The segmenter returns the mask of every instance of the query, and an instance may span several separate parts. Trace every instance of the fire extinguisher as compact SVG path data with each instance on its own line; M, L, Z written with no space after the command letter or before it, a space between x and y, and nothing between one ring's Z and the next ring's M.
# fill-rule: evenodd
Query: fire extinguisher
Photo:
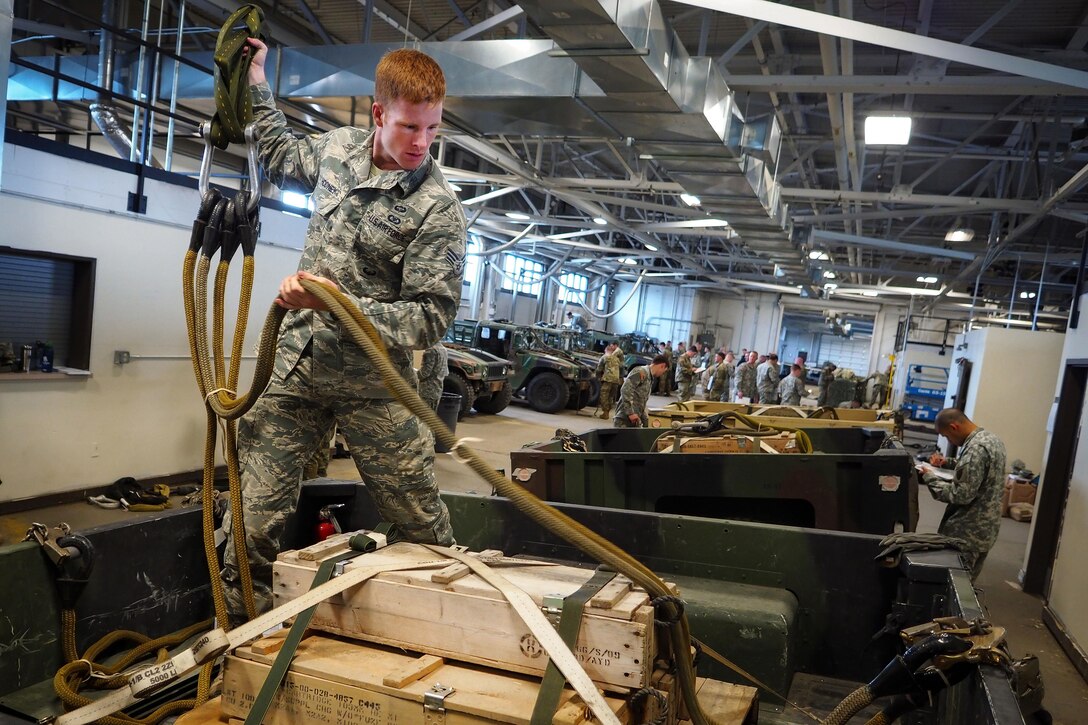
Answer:
M318 522L315 527L315 538L317 542L325 541L329 536L343 532L336 518L334 510L345 506L343 503L326 505L319 510L318 517Z

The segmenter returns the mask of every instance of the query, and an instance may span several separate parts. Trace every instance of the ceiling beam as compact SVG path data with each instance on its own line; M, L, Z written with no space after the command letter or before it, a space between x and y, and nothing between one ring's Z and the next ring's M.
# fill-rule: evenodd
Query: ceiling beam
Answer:
M973 252L945 249L928 245L914 244L817 229L812 229L810 239L828 241L922 255L945 257L969 261L978 259Z
M494 28L505 24L519 17L524 14L524 10L518 6L514 6L488 18L448 38L446 42L453 41L464 41L484 33Z
M682 3L697 6L786 26L951 61L1010 74L1088 90L1088 72L1081 71L914 34L763 0L677 0Z
M1037 212L1041 207L1038 202L1030 200L1000 199L981 197L961 197L930 194L899 193L895 192L846 191L825 189L813 189L781 187L781 198L786 199L816 200L840 202L854 201L874 203L892 203L974 208L982 210L1010 210L1028 212Z
M775 74L771 75L728 75L725 79L728 87L737 92L797 92L814 93L847 92L872 94L969 95L1009 96L1062 94L1074 97L1088 96L1088 89L1002 75L968 76L951 76L929 79L906 76L860 75L808 75Z

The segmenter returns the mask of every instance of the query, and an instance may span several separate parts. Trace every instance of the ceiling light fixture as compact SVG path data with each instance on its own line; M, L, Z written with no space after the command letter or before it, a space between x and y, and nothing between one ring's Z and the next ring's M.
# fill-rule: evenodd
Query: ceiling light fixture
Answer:
M875 115L865 118L865 144L870 145L905 145L909 143L911 131L912 119L908 116L879 116Z
M1037 296L1035 292L1021 291L1019 295L1021 299L1033 299Z
M834 290L838 288L838 284L829 282L824 284L824 289L829 290Z
M681 201L683 201L686 205L694 207L701 205L701 200L696 196L686 193L682 193L680 196Z
M825 261L829 260L829 255L825 252L818 250L813 250L809 252L809 260Z
M824 278L831 279L835 279L836 277L836 273L830 270L827 270L823 272L823 274Z
M605 218L601 217L596 217L592 220L598 225L605 226L608 222Z
M647 243L644 243L644 247L648 250L653 252L657 252L659 248L655 246Z
M879 294L879 292L875 290L864 290L860 293L864 296L869 297L877 297Z
M918 276L915 281L926 284L933 284L937 282L937 277L933 276Z
M527 221L532 218L528 215L523 213L517 212L507 212L505 215L509 218L514 220L521 221Z
M973 229L967 228L957 228L947 232L945 236L945 241L952 242L969 242L973 240L975 234Z
M622 264L631 265L637 265L638 263L636 259L629 257L627 257L620 260Z

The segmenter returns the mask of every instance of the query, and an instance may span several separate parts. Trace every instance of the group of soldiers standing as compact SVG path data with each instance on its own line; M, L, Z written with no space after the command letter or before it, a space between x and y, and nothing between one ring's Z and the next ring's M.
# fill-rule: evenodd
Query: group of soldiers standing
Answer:
M596 373L602 382L598 417L608 419L615 404L614 424L618 427L637 427L646 425L648 400L651 392L666 395L677 389L680 401L688 401L694 397L697 384L701 380L707 400L726 402L746 400L752 403L798 405L807 393L804 380L805 371L801 360L792 364L788 375L782 376L777 353L761 356L755 351L743 350L739 365L733 351L724 349L711 353L708 345L697 342L688 347L680 342L674 352L670 341L660 343L660 352L649 365L634 367L624 379L622 371L623 353L615 343L609 344L598 364ZM820 377L819 398L825 402L836 367L831 363L826 363Z

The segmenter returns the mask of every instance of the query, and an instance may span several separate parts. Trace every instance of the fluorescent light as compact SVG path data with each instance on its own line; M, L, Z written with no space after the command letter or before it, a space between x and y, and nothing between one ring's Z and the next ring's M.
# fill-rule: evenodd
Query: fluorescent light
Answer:
M974 237L974 233L973 229L968 228L952 229L945 236L945 241L952 242L970 242Z
M592 220L598 225L604 226L608 223L606 219L602 217L596 217Z
M817 250L812 250L809 254L809 259L814 260L821 261L825 261L829 260L829 255L825 252Z
M450 187L456 192L460 192L462 191L462 187L454 183L450 183Z
M523 221L527 221L532 218L528 215L523 213L515 212L507 212L505 215L509 218L514 220Z
M627 257L620 260L621 264L632 265L636 265L639 263L635 258Z
M657 252L659 248L655 246L647 243L644 243L644 247L648 250L653 252Z
M823 277L829 279L835 279L836 275L834 271L829 270L825 270L823 274Z
M681 193L680 198L686 205L694 207L694 206L698 206L701 204L701 200L696 196L685 193Z
M937 277L933 276L918 276L915 281L926 284L933 284L937 282Z
M1019 295L1021 299L1033 299L1037 296L1035 292L1021 291Z
M868 297L877 297L879 294L879 292L875 290L861 290L861 295Z
M906 145L910 139L912 119L908 116L870 116L865 119L865 144L870 145Z

